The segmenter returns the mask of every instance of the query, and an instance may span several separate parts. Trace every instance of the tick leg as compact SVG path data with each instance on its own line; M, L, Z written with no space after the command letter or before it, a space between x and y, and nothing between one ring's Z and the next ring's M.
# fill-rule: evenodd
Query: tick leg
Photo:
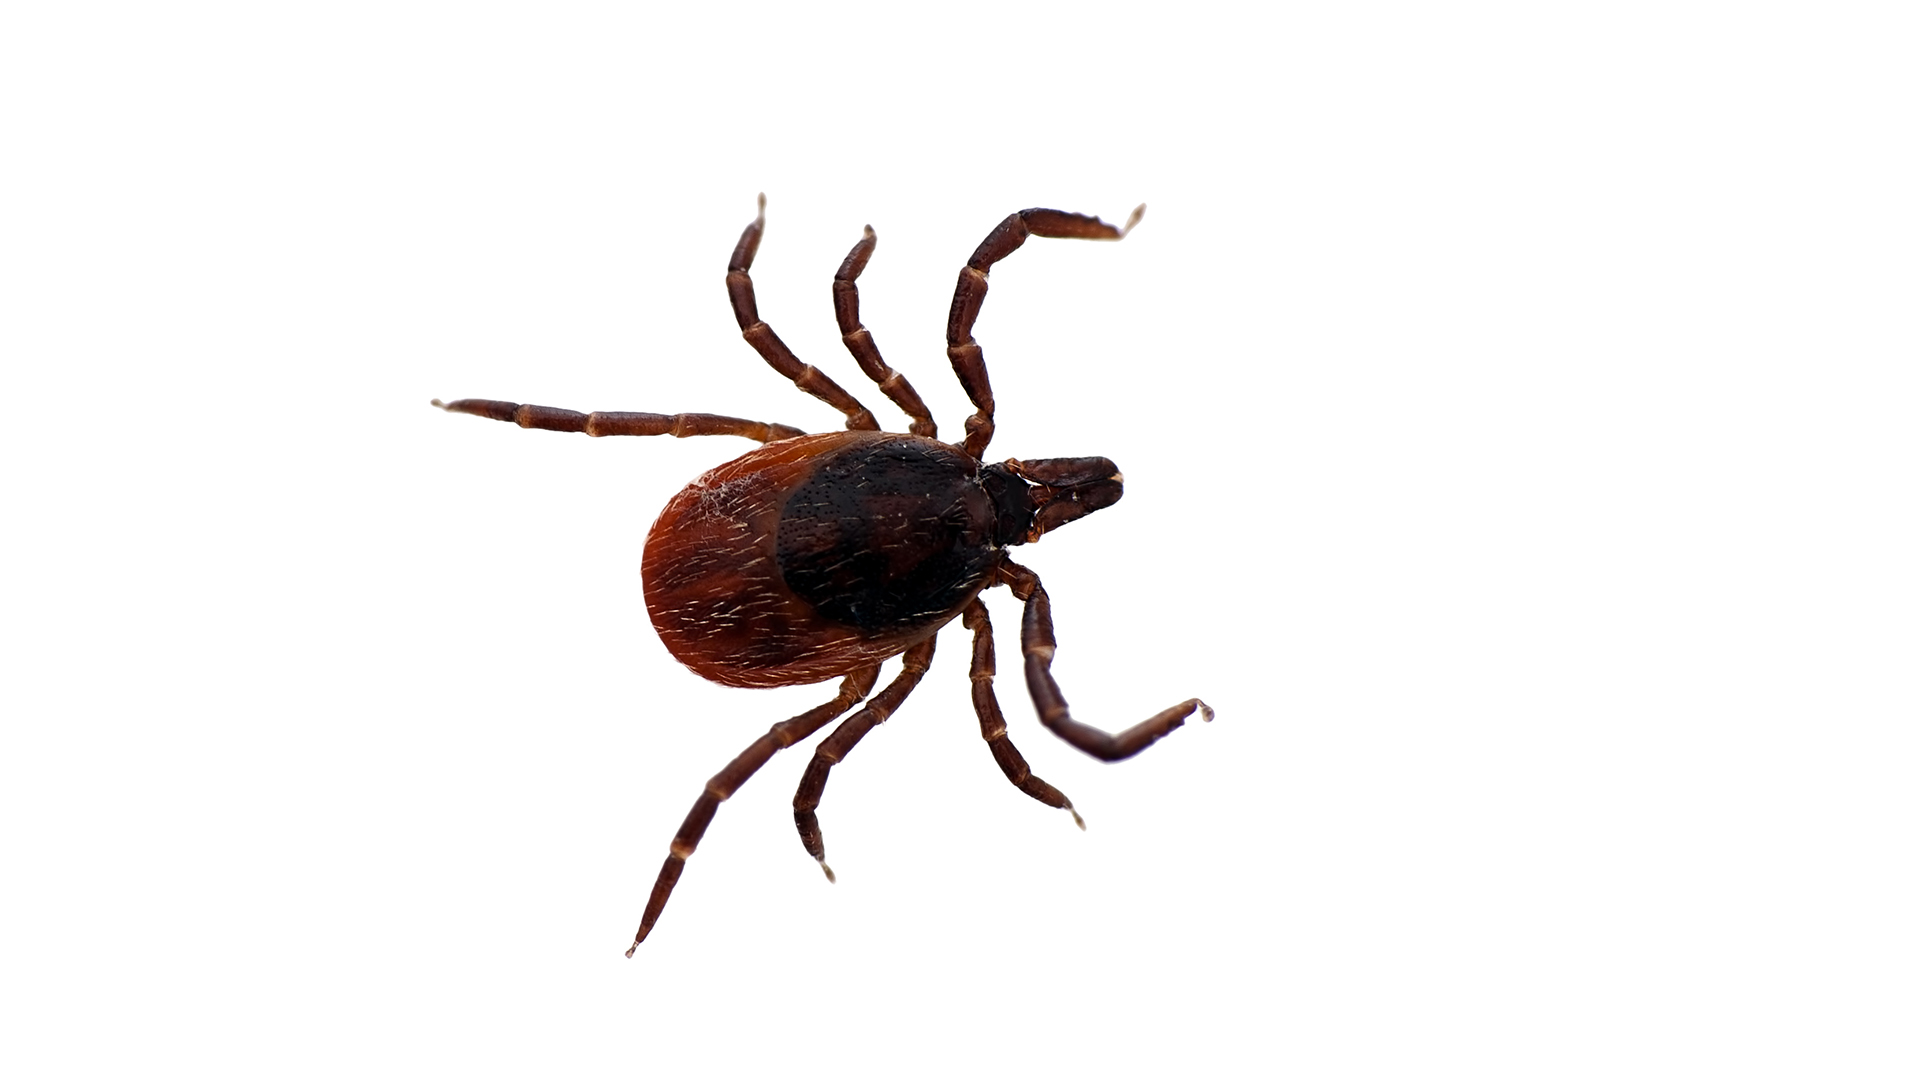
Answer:
M1066 742L1103 761L1117 761L1135 755L1182 724L1197 708L1204 722L1213 719L1213 709L1196 698L1177 704L1116 735L1073 720L1050 668L1056 648L1048 596L1037 576L1027 569L1007 561L1003 566L1000 580L1009 585L1015 596L1026 602L1020 633L1028 687L1042 723Z
M853 247L836 274L833 286L835 312L843 343L862 369L896 405L911 418L910 430L912 434L932 438L937 436L936 424L922 400L906 379L883 360L871 335L860 320L857 281L873 252L877 241L871 226L866 226L862 239Z
M966 422L962 449L979 460L993 434L994 403L981 349L972 336L973 325L988 291L987 275L992 265L1018 249L1030 235L1043 237L1112 240L1122 239L1144 214L1144 204L1134 210L1123 227L1115 227L1095 217L1047 209L1027 209L1011 215L989 233L960 272L952 302L947 331L947 354L955 372L976 411Z
M805 848L820 864L829 881L834 881L834 874L824 861L824 844L815 811L818 807L830 770L870 731L889 717L919 682L927 669L934 651L935 638L931 637L905 651L903 668L899 675L860 710L845 720L817 746L794 798L795 821Z
M878 679L878 665L845 677L834 700L775 725L711 779L678 830L651 893L633 943L626 953L629 958L650 932L661 913L683 869L721 804L777 752L811 735L865 697Z
M733 310L744 338L768 364L797 387L834 407L847 416L846 427L851 430L880 430L872 413L820 370L801 362L758 315L755 291L749 273L763 231L765 196L760 195L758 216L744 231L729 261L726 283Z
M981 732L994 758L1010 782L1021 791L1048 806L1067 810L1081 829L1085 829L1084 821L1061 792L1033 774L1023 757L1007 736L1007 726L992 687L995 671L995 656L990 619L984 603L977 596L964 611L963 625L974 632L973 651L970 672L973 703L981 725Z
M639 412L581 412L551 407L483 399L460 399L447 404L435 399L430 404L449 412L470 414L517 424L524 428L584 433L593 436L637 436L670 435L677 437L713 435L736 435L765 443L806 434L798 428L706 413L663 414Z

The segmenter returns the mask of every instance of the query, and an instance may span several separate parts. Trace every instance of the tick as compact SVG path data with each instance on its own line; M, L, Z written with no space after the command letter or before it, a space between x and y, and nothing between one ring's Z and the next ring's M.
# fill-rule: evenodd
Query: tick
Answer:
M816 812L832 767L899 707L927 671L938 632L957 617L973 632L971 699L990 753L1015 788L1085 825L1064 794L1034 774L1011 741L993 689L995 650L982 590L1005 584L1025 605L1020 634L1026 682L1042 724L1067 743L1105 762L1129 758L1178 727L1195 712L1210 721L1213 710L1194 697L1116 734L1074 720L1050 668L1056 647L1047 592L1035 572L1011 560L1008 550L1120 500L1123 476L1103 457L1043 458L986 463L983 455L994 433L994 400L973 327L987 292L989 270L1030 236L1119 241L1139 221L1143 205L1119 228L1089 216L1041 208L1013 213L991 231L960 271L947 323L947 356L974 409L958 443L940 442L931 414L907 379L887 365L860 319L857 282L877 244L870 226L839 267L832 287L842 341L862 370L911 420L908 434L882 432L873 414L827 375L798 359L758 315L750 269L764 229L765 196L729 260L725 286L744 339L777 373L846 415L845 431L808 435L798 428L706 413L581 412L486 399L462 399L436 407L533 428L601 436L738 435L764 444L702 475L670 501L650 530L642 557L643 590L651 621L670 654L698 675L731 687L774 687L842 680L832 701L775 725L710 780L675 835L627 956L648 936L718 807L771 758L860 704L816 749L792 802L801 842L832 881ZM900 674L873 695L883 661L902 656Z

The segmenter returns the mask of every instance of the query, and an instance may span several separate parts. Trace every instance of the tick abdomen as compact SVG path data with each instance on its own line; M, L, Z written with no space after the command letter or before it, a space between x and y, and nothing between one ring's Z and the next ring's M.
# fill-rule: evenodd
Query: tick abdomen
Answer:
M954 618L990 579L998 562L993 501L980 486L976 461L933 438L873 432L841 432L773 442L702 476L670 502L648 536L643 564L646 601L656 630L674 657L705 677L735 686L789 685L835 678L896 654Z

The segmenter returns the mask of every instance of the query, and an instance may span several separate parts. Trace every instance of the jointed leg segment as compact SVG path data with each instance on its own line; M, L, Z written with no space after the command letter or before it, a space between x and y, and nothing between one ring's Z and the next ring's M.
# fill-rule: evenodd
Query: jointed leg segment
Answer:
M974 707L981 724L981 731L995 760L1011 783L1021 791L1048 806L1067 810L1080 828L1085 829L1085 823L1063 793L1033 774L1022 756L1007 736L1007 727L992 686L996 670L991 624L985 604L976 597L964 612L963 625L974 632L973 650L970 674Z
M866 226L862 239L851 250L836 274L833 289L836 317L844 344L862 369L896 405L911 418L910 433L931 438L937 436L937 426L926 406L904 376L892 369L882 358L869 332L860 321L857 280L872 254L877 241L872 226Z
M744 231L730 259L726 279L730 300L743 337L769 365L799 388L843 412L847 417L848 430L880 430L872 413L829 377L811 365L802 363L758 315L754 288L749 273L763 231L765 199L763 194L759 199L759 214Z
M593 436L640 436L671 435L677 437L713 435L736 435L764 443L806 434L798 428L706 413L661 414L641 412L580 412L558 408L484 399L462 399L446 404L434 398L431 404L449 412L469 414L516 424L524 428L583 433Z
M1028 688L1043 724L1066 742L1103 761L1117 761L1133 756L1184 723L1186 718L1198 710L1203 721L1211 721L1214 711L1197 697L1177 704L1134 726L1115 734L1073 720L1050 667L1056 648L1050 612L1050 601L1038 577L1025 567L1009 562L1002 565L1001 580L1026 604L1022 622L1021 638Z
M903 653L904 663L900 674L859 711L845 720L817 746L794 798L795 821L805 848L820 864L829 881L834 880L834 874L825 862L823 840L816 813L832 765L843 759L864 736L890 716L920 681L927 669L934 651L935 638L931 637Z
M1046 209L1027 209L1009 216L986 237L960 272L950 310L947 334L947 354L956 374L977 411L966 421L962 450L979 459L993 434L994 403L981 349L972 336L972 328L988 291L987 276L992 265L1018 249L1029 235L1057 238L1120 240L1140 220L1145 205L1135 208L1125 225L1117 228L1095 217Z
M661 913L685 865L685 860L692 854L720 805L777 752L809 736L864 698L876 683L879 671L877 666L846 676L834 700L775 725L711 779L676 834L650 896L632 946L625 952L629 958L649 933Z

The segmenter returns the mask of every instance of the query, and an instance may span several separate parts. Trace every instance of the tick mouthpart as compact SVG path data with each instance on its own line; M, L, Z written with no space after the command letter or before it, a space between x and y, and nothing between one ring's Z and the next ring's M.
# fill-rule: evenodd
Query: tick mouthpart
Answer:
M1118 502L1123 492L1123 476L1112 461L1101 456L1008 461L988 469L1020 484L1020 489L1012 499L1000 498L1003 531L1010 533L1002 542L1008 544L1031 543L1055 528Z
M1073 489L1104 481L1121 482L1122 475L1112 460L1101 457L1074 457L1067 458L1034 459L1026 461L1011 459L1003 464L1006 469L1031 484L1042 487L1064 489Z
M1112 461L1100 457L1011 460L983 467L979 481L993 501L996 521L993 543L999 546L1014 546L1035 541L1046 532L1117 502L1122 494L1122 476Z
M1122 483L1117 479L1102 479L1067 487L1042 486L1032 489L1036 510L1027 538L1028 542L1034 541L1047 532L1118 502L1123 494Z

